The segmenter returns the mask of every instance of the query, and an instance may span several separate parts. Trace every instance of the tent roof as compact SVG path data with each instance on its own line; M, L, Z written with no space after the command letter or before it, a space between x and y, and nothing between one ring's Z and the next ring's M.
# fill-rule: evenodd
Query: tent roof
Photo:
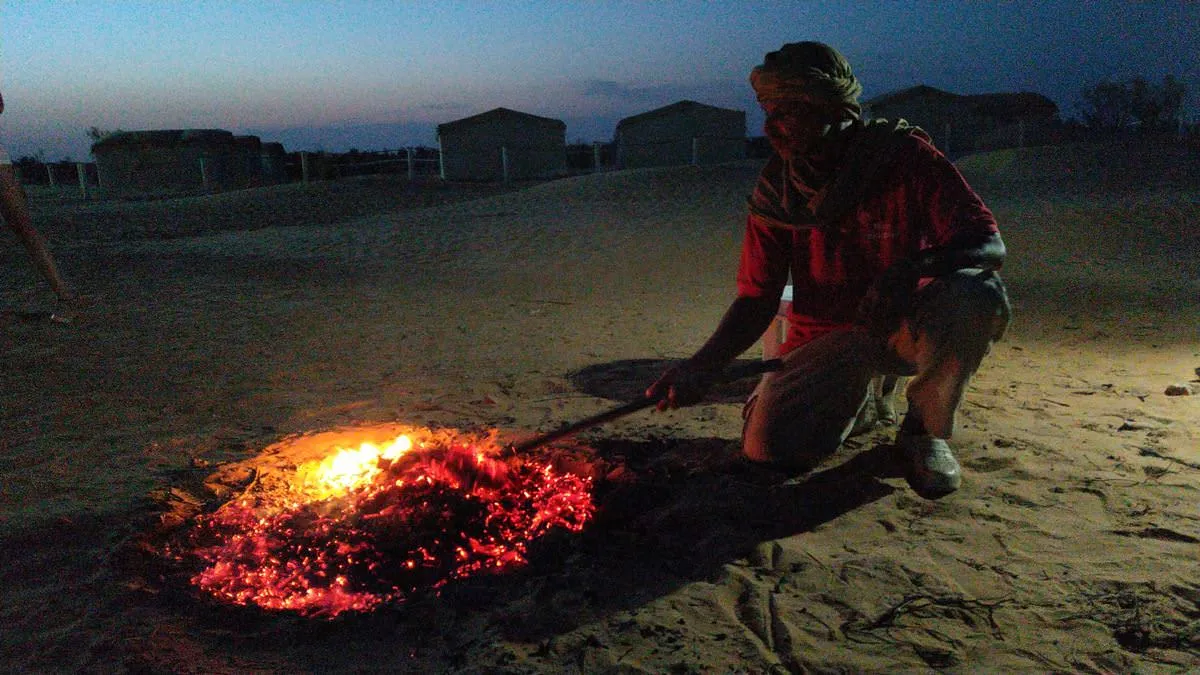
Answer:
M158 130L120 131L108 134L93 144L92 150L123 146L149 146L168 147L182 145L225 145L235 142L232 132L218 129L184 129L182 130Z
M962 97L956 94L925 85L918 85L886 93L864 102L864 106L877 106L898 103L917 98L925 97L940 98L951 100L956 100Z
M1032 92L998 93L967 95L956 94L925 85L919 85L887 93L869 100L864 105L868 107L879 107L903 102L917 98L939 98L964 107L976 113L993 115L1004 114L1023 116L1036 115L1052 116L1058 112L1058 107L1052 100L1040 94Z
M502 107L498 107L482 113L437 125L438 134L448 131L487 123L499 118L510 118L523 120L532 124L559 127L565 130L566 125L564 121L539 116Z
M1039 114L1051 116L1058 112L1058 106L1050 99L1040 94L1029 92L1020 92L1016 93L1002 93L974 95L964 97L963 103L977 113L986 114L999 114L1022 115Z
M682 100L675 103L625 118L618 122L617 129L625 125L638 122L656 117L670 115L681 111L699 109L707 109L725 112L744 114L744 111L722 108L705 104L690 100Z

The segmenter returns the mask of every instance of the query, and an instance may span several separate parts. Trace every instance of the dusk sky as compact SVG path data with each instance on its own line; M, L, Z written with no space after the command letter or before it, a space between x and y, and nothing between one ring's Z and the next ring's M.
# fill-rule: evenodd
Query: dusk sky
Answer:
M1103 79L1122 80L1141 75L1156 83L1169 73L1187 85L1186 119L1200 117L1200 2L918 2L590 1L467 2L427 1L218 1L0 0L0 86L7 108L0 120L0 134L12 158L42 152L47 160L90 158L86 129L220 128L283 143L288 150L395 149L410 145L436 145L434 126L500 106L566 121L568 142L609 140L619 119L684 99L747 111L749 135L759 135L762 119L747 81L749 69L782 43L811 39L831 43L848 57L865 88L864 99L921 83L958 93L1034 91L1052 98L1067 117L1075 115L1080 91Z

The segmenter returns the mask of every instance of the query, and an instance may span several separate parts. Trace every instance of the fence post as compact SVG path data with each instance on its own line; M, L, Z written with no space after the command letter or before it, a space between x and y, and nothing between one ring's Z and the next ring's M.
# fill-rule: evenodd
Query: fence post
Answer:
M692 142L692 159L691 164L694 166L699 164L699 138L693 135Z
M203 188L207 190L209 188L210 182L206 160L206 158L202 156L199 160L202 184Z
M601 172L601 150L599 142L593 142L593 156L594 172Z
M944 147L940 148L944 155L950 156L951 151L951 137L952 127L951 122L947 121L944 125L944 142L943 140Z
M501 149L502 177L504 183L509 183L509 166L508 155L506 146L502 146Z
M49 183L51 187L57 187L56 179L53 168L53 164L49 163L45 164L48 175Z
M439 175L442 181L446 180L446 174L444 156L444 152L440 135L437 136L438 149Z
M407 169L408 179L411 182L414 178L414 154L411 146L406 148Z
M76 164L78 178L81 192L81 195L85 200L88 196L87 183L86 166L84 163L78 162Z
M310 180L310 166L309 153L303 150L300 154L301 161L302 183L307 184Z
M1018 139L1017 148L1025 148L1025 121L1023 120L1019 120L1018 129Z

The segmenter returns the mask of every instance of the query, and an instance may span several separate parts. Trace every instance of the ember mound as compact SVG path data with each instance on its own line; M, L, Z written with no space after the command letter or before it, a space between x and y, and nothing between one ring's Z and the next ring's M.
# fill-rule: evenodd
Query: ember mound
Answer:
M495 437L415 428L383 444L364 440L354 447L333 446L323 458L305 460L319 444L309 437L269 447L256 471L266 471L243 493L211 513L198 516L166 547L169 556L188 571L193 586L222 602L295 612L303 616L331 618L346 612L364 612L423 593L436 591L453 580L524 565L529 544L556 527L578 532L593 515L590 479L555 470L550 464L500 456ZM281 472L287 457L298 460L290 472ZM325 442L342 436L324 433L316 438ZM228 476L245 474L231 467L222 472Z

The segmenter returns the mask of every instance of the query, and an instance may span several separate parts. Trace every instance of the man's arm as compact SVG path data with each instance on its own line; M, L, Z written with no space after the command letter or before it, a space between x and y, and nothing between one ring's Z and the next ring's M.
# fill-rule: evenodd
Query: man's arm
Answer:
M908 188L924 213L924 222L920 225L924 240L938 243L921 251L913 260L922 277L938 277L963 269L973 268L997 270L1003 263L1006 252L994 216L954 164L928 142L912 136L910 152L903 170Z
M779 299L767 297L738 297L732 302L712 335L706 342L689 360L701 368L722 369L757 342L769 326L778 311Z
M690 358L668 370L646 390L646 397L660 399L659 410L690 405L701 400L712 384L714 376L760 339L773 320L778 310L779 298L763 297L738 297L732 302L712 335Z
M1007 252L999 232L985 233L964 232L953 235L945 245L924 249L913 258L905 258L894 264L877 279L860 303L857 312L857 322L880 336L888 335L897 328L910 309L921 279L947 275L961 269L975 268L989 270L1000 270Z
M928 248L919 253L915 262L921 277L934 277L943 276L960 269L975 268L998 270L1002 267L1006 254L1006 248L999 233L964 232L953 235L945 245Z

